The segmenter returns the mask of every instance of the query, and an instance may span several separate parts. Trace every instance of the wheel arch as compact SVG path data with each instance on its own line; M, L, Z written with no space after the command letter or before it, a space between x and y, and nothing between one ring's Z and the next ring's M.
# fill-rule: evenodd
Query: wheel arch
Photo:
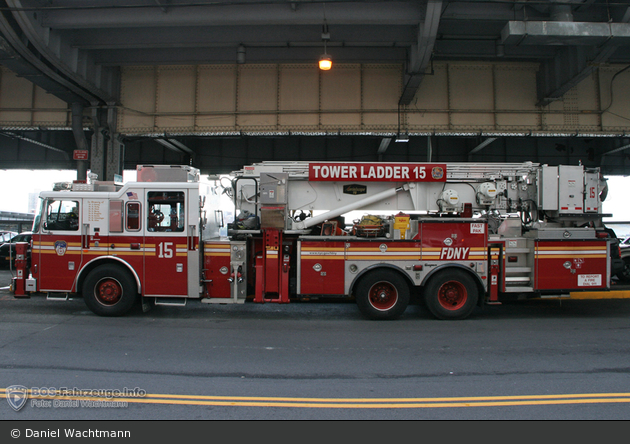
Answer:
M468 267L460 264L445 264L437 267L429 272L424 278L420 285L421 287L425 287L432 277L437 273L445 270L452 269L462 270L468 274L468 275L472 276L476 284L479 293L479 297L477 303L478 305L482 305L486 291L483 281L480 276Z
M77 276L76 285L77 291L80 292L84 281L91 271L99 266L109 264L121 265L131 273L136 283L137 287L138 293L142 295L142 288L140 279L137 273L129 263L118 257L114 256L101 256L90 261L84 265Z
M374 264L360 271L354 278L348 290L348 294L352 295L354 292L358 282L365 276L369 273L377 270L384 269L393 270L402 276L405 280L409 286L411 290L415 285L410 276L406 273L399 267L395 266L391 264L383 263Z

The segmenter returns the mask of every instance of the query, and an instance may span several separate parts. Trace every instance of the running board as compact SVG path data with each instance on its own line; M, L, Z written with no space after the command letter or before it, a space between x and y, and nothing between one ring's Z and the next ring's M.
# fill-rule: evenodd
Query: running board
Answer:
M232 298L203 298L205 299L201 299L201 303L208 304L243 304L245 301L245 299L240 299L240 298L235 300Z
M186 306L187 300L187 298L160 298L156 297L155 300L155 305L168 306L179 306L181 307Z
M533 287L523 286L506 286L504 293L529 293L534 291Z
M47 295L47 300L56 301L65 301L69 300L69 294L67 293L52 293L48 292Z

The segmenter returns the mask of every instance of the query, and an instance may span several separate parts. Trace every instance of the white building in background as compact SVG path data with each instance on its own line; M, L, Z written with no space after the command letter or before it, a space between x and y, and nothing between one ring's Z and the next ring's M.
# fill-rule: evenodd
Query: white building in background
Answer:
M37 211L39 202L39 192L42 190L37 190L36 192L32 192L28 194L28 203L27 212L33 214Z

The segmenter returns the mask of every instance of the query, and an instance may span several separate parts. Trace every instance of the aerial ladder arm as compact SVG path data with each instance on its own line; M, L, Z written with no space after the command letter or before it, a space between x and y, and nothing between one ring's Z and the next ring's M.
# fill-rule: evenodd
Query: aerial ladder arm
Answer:
M297 222L293 221L293 228L299 230L307 229L326 221L342 215L348 212L356 210L366 206L394 196L400 192L409 190L409 184L404 184L401 186L395 187L346 205L340 207L302 221Z

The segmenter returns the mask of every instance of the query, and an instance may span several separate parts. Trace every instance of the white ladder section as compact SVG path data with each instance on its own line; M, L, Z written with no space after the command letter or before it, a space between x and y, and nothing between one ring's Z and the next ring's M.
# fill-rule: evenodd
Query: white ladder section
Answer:
M446 163L447 180L468 180L472 181L487 180L494 180L507 177L520 177L525 176L535 171L540 168L540 164L531 162L515 163ZM308 178L310 163L325 163L323 162L297 162L265 161L247 166L240 170L232 172L232 175L240 177L259 177L261 172L270 173L288 173L290 177L301 178ZM336 162L334 163L371 164L376 164L373 162Z

